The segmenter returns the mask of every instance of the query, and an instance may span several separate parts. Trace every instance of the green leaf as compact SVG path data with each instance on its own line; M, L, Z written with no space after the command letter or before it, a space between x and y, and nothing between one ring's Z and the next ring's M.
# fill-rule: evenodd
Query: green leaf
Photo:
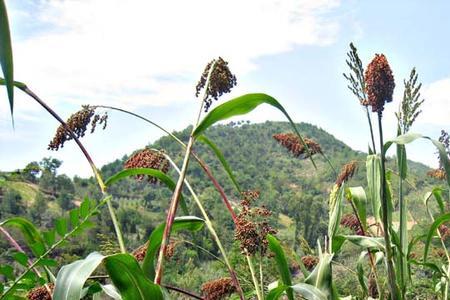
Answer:
M155 268L154 263L160 247L165 226L165 222L163 222L154 229L151 234L149 238L148 247L143 263L142 268L145 274L152 280L154 280L155 274ZM198 231L203 228L204 224L204 220L200 218L193 216L186 216L182 217L178 217L174 220L171 233L176 232L182 230L188 230L194 232Z
M83 219L87 217L89 213L90 207L90 200L87 198L85 198L81 204L79 209L80 213L80 217Z
M365 191L362 187L350 187L352 188L348 188L348 194L350 198L350 199L354 204L357 210L359 218L362 224L365 231L366 233L368 229L367 222L366 209L367 201L367 197Z
M76 227L79 223L79 209L75 208L77 209L74 209L70 210L69 214L70 218L70 221L72 228Z
M342 212L342 202L344 197L345 185L346 184L342 184L339 188L336 196L335 201L330 201L329 208L330 213L328 225L328 236L331 241L330 245L330 249L333 249L333 245L334 237L336 234L341 220Z
M364 273L364 268L365 258L368 254L368 252L366 251L362 251L358 259L357 264L357 271L358 283L359 281L361 287L363 290L364 296L368 295L367 279Z
M291 289L296 293L302 296L302 299L311 300L325 300L327 299L326 295L322 293L319 289L311 285L303 283L299 283L289 287L284 285L270 290L266 298L268 300L275 300L279 298L286 290Z
M415 133L407 133L385 143L383 150L386 153L390 146L394 143L401 145L405 145L414 141L420 138L429 139L438 150L441 164L443 166L447 176L447 183L450 187L450 161L444 145L440 142L423 135Z
M28 246L31 248L31 245L36 245L34 244L39 243L44 244L44 241L37 228L29 221L23 218L19 217L14 217L9 219L8 219L0 223L0 226L14 227L20 230L26 241ZM34 252L33 252L34 255L38 256L41 255Z
M383 251L385 250L384 238L378 237L373 237L354 235L344 235L345 239L354 244L365 248L374 248L378 250Z
M46 259L44 258L40 260L39 261L37 264L38 266L42 266L55 267L58 265L57 261L53 259Z
M13 255L14 260L15 260L23 266L28 266L28 257L25 253L21 252L18 252Z
M275 254L275 259L281 279L284 285L288 287L286 291L287 295L290 300L294 300L293 292L290 286L292 286L291 274L289 268L284 252L280 244L276 238L268 233L267 237L269 249Z
M176 185L172 178L167 175L161 171L156 169L148 168L129 168L131 169L126 169L119 172L115 174L106 180L105 184L107 187L121 180L131 176L142 175L148 175L156 178L166 185L171 191L175 190ZM180 204L182 209L185 214L188 214L187 206L182 195L180 195Z
M440 225L448 221L450 221L450 212L446 214L442 215L435 220L431 226L429 230L427 235L427 239L425 243L424 256L424 257L423 261L426 262L429 250L430 245L432 238L436 235L436 231L437 231Z
M105 260L105 267L112 281L124 300L145 300L150 299L154 300L163 299L163 294L161 288L146 277L135 258L128 254L118 254L107 257Z
M13 59L11 38L9 26L8 16L6 6L4 0L0 0L0 63L5 80L10 107L11 115L13 115L14 101L14 87L13 64Z
M53 229L51 229L51 230L43 232L43 236L47 245L50 246L54 244L56 236L55 230Z
M81 297L84 284L89 277L102 262L105 257L101 254L97 252L93 252L84 259L76 261L68 265L63 266L58 273L53 297L54 300L79 300Z
M250 112L260 105L263 104L268 104L280 110L286 117L291 124L295 132L298 136L305 147L308 148L303 139L298 131L296 126L287 112L281 104L274 98L266 94L260 93L256 93L254 94L247 94L228 101L218 106L208 113L198 125L193 132L193 136L197 137L204 132L207 128L220 121L239 115L244 115ZM308 156L315 167L316 167L315 163L311 155Z
M325 253L319 253L319 262L309 276L305 279L305 283L307 283L314 286L318 289L328 297L334 299L333 295L332 278L331 265L332 259L334 255Z
M63 218L60 218L56 220L55 224L56 232L62 237L66 234L68 230L68 226L67 219Z
M424 197L424 203L426 207L429 214L432 215L432 214L429 207L429 198L430 200L432 195L433 196L436 201L439 207L440 212L442 215L445 211L444 201L442 197L442 193L443 191L441 188L437 187L435 187L431 192L427 192Z
M381 222L381 215L380 211L381 207L381 158L377 155L368 155L366 162L366 168L368 187L368 194L372 209L376 222Z
M226 160L223 154L216 144L214 143L204 135L197 136L197 140L203 143L211 148L211 149L219 160L230 179L239 193L241 192L241 189L234 175L230 166Z

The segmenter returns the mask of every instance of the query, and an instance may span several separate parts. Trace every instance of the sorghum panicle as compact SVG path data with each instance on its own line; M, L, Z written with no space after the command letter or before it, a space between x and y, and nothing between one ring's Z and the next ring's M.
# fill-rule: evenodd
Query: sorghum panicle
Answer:
M251 202L255 200L259 197L259 192L255 191L242 192L241 211L238 215L235 222L236 227L235 230L235 239L239 241L241 250L245 253L252 255L258 254L265 255L268 247L268 242L266 238L268 234L275 234L276 232L270 225L266 218L271 217L271 212L263 206L261 207L251 207Z
M72 131L74 135L78 138L84 137L88 126L91 122L91 133L95 132L96 123L103 124L103 129L105 129L107 124L108 115L105 113L101 116L95 113L95 107L84 105L81 110L73 114L67 119L66 123L68 128ZM63 125L61 124L57 129L56 133L52 140L48 145L48 149L56 151L63 147L65 142L72 140L72 137Z
M236 291L236 289L232 282L231 278L222 278L214 280L204 283L201 287L202 294L206 300L218 300L223 299L229 296Z
M309 157L308 152L304 145L296 134L292 133L281 133L273 135L273 138L280 144L287 149L296 157L303 159ZM304 141L308 148L310 155L313 155L317 153L322 153L321 147L318 143L313 140L308 138L304 138Z
M341 220L340 224L352 230L358 235L363 235L363 231L360 226L358 219L354 214L345 214L347 215L343 215Z
M206 88L205 97L204 102L205 100L205 112L208 111L212 103L212 99L216 100L225 93L229 93L233 87L237 84L236 76L232 74L228 66L228 62L227 62L220 57L219 58L208 63L202 74L200 79L196 86L196 97L198 97L201 91L205 87L208 75L214 63L214 68L211 72L209 83Z
M27 299L32 300L50 300L52 299L52 295L50 294L45 286L42 286L34 288L33 289L29 291L27 295ZM54 284L52 283L46 284L53 293L54 288Z
M164 154L159 151L148 149L144 149L133 154L125 163L124 166L125 169L136 168L149 168L158 170L164 173L167 173L169 169L169 161L165 158ZM158 178L151 176L147 176L149 182L153 184L158 183ZM135 177L139 180L143 180L146 176L144 175L138 175Z
M314 269L314 267L318 264L319 260L320 259L316 256L310 255L306 255L301 257L302 262L306 268L307 269L310 271Z
M369 104L372 108L372 112L377 112L381 114L384 109L385 102L391 102L393 97L393 93L395 86L394 78L392 72L392 71L386 58L383 54L376 54L373 60L369 64L366 70L365 74L366 92L368 99Z
M139 262L143 261L146 255L148 247L148 242L135 249L132 254L138 262Z
M351 178L352 178L355 173L357 170L357 162L355 161L351 161L343 166L340 173L337 178L335 183L340 187L341 186L343 182L347 181Z

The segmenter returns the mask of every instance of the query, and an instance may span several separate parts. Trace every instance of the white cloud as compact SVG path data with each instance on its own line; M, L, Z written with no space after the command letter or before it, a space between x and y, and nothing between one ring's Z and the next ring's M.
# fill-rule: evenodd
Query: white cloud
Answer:
M129 106L163 106L188 101L193 97L193 86L205 63L214 57L220 55L231 61L233 71L241 75L256 68L255 59L264 56L288 51L299 45L326 45L334 42L339 29L338 22L329 17L331 10L339 5L338 1L329 0L311 1L276 0L226 1L214 1L210 0L188 1L101 0L73 1L41 1L35 11L29 13L30 22L42 25L40 29L15 39L14 48L16 78L29 84L50 103L106 103Z
M423 107L423 112L420 118L420 122L434 125L445 126L449 127L450 109L450 78L446 78L431 83L423 87L423 93L425 100Z

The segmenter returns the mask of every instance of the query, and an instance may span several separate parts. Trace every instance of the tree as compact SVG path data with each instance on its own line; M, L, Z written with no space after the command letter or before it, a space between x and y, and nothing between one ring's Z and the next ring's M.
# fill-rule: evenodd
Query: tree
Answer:
M38 162L33 161L33 162L28 163L22 171L21 174L23 179L34 183L37 181L37 177L41 171L41 168Z
M29 210L29 214L32 219L34 223L37 223L40 227L42 224L43 217L47 210L47 202L43 194L39 192L36 196L34 202L31 206Z
M0 215L3 219L4 216L11 215L22 215L26 213L26 207L20 194L20 193L15 190L11 189L7 190L0 204Z
M57 169L62 165L62 161L51 157L46 157L48 158L43 158L41 162L39 164L45 172L46 171L47 171L54 175L56 175Z

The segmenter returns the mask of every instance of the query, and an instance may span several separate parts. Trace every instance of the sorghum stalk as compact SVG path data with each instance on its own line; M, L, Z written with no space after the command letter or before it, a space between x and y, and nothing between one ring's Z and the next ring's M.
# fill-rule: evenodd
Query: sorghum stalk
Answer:
M373 153L376 154L376 149L375 140L374 136L372 123L368 106L365 106L366 114L370 130L372 145Z
M390 233L390 229L388 217L388 206L386 194L386 185L385 162L385 154L383 150L384 143L383 141L382 118L382 111L378 111L378 116L379 136L380 142L381 164L381 180L382 185L381 190L382 212L382 219L384 232L384 236L386 252L386 259L388 275L388 280L391 299L394 300L401 299L396 281L395 269L393 263L393 255L391 246Z
M217 245L223 257L225 265L227 267L234 285L235 285L237 292L243 300L243 292L238 280L236 274L229 261L224 248L220 239L212 224L212 223L205 209L197 195L187 180L188 179L184 179L185 184L191 194L199 209L205 221L206 225ZM173 167L179 174L181 177L181 171L178 167L169 156L165 154L166 159L168 160Z
M258 300L262 300L263 298L262 293L261 295L261 290L258 283L258 279L256 278L255 269L252 261L252 257L246 251L246 255L247 263L248 265L250 270L253 283L255 287L256 295L257 293L257 298Z
M167 213L165 229L164 230L158 258L157 263L155 278L154 282L157 284L161 284L163 268L164 254L169 243L170 234L178 205L181 192L186 174L189 163L190 156L193 144L195 139L193 133L195 129L199 122L203 108L204 100L206 100L209 83L212 71L214 70L215 64L215 60L209 71L208 76L206 80L206 85L202 99L197 117L193 125L192 131L187 144L181 172L176 185L171 201L168 213Z
M100 173L94 163L91 157L87 151L84 146L77 137L67 125L65 121L52 109L41 99L24 84L16 86L32 98L39 104L59 122L66 130L69 134L74 140L82 152L91 167L98 184L104 197L107 197L106 187ZM122 254L126 252L125 244L124 243L122 233L113 207L111 203L111 198L108 197L107 204L109 212L115 231L118 243L120 247Z

